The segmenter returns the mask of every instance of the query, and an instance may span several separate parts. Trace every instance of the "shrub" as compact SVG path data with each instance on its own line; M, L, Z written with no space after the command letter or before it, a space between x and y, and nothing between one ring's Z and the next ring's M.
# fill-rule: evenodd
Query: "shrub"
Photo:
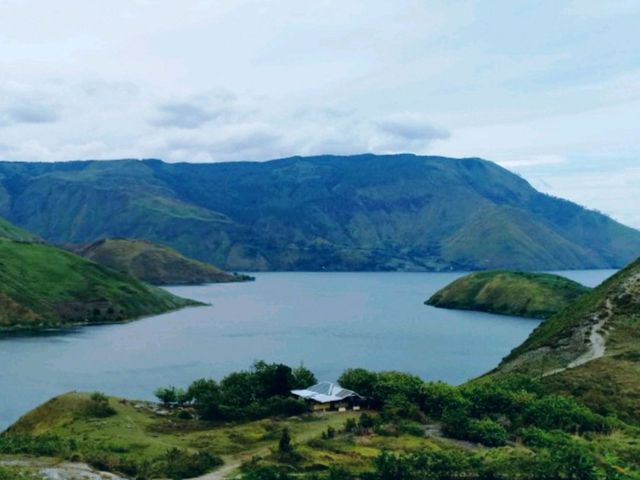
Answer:
M521 429L518 433L518 435L524 444L536 448L552 448L561 445L565 445L572 442L571 436L564 432L556 430L552 431L546 431L536 427L528 427Z
M176 448L169 449L162 460L165 466L163 474L169 476L169 478L177 480L199 476L204 474L223 463L220 458L207 452L200 451L192 454L184 450Z
M115 409L109 404L109 400L107 396L99 392L95 392L91 394L89 401L85 407L85 413L87 416L99 418L104 418L112 416L117 413Z
M460 394L457 388L443 382L428 382L423 385L421 389L421 395L422 399L421 408L423 412L436 418L440 418L443 414L446 408L450 406Z
M379 480L388 480L392 479L403 480L445 480L469 477L475 470L475 466L470 455L460 450L442 450L438 451L419 452L397 456L384 452L375 459L375 472L372 479Z
M267 467L263 466L261 467L254 467L247 469L245 468L246 472L243 478L246 480L289 480L292 478L287 472L284 468L271 466Z
M610 425L606 418L596 414L586 407L578 404L576 400L572 398L554 394L545 396L536 400L529 405L524 414L526 424L539 427L546 430L561 429L570 432L576 433L590 431L605 432L610 430Z
M73 451L77 449L76 441L72 440L68 440L53 434L37 435L20 434L18 435L6 435L0 435L0 453L11 454L30 454L40 456L50 456L67 457Z
M290 453L293 449L291 442L291 439L288 428L283 428L278 444L278 452L282 454L286 454Z
M367 430L374 428L375 424L375 420L372 416L365 412L361 414L358 422L358 426L362 429Z
M396 394L398 395L391 396L385 403L382 414L386 420L403 418L419 421L424 421L424 416L416 403L410 401L402 394Z
M473 441L477 442L489 447L495 447L504 446L507 441L507 431L500 425L496 422L488 418L480 420L470 420L468 427L468 438Z

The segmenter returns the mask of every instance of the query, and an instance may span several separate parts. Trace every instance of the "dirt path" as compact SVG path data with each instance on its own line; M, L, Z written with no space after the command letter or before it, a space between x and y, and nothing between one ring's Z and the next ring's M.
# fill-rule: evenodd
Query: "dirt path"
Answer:
M591 328L589 335L589 347L587 351L571 362L566 367L555 369L547 372L542 376L544 377L559 373L569 369L572 369L604 356L606 351L606 334L603 329L606 323L613 315L613 306L609 298L605 303L605 310L604 315L599 314L593 318L595 322Z
M217 470L191 480L222 480L227 478L239 468L241 464L240 460L235 459L225 463L222 467Z
M610 300L608 298L605 305L605 313L592 327L589 338L590 342L590 346L589 350L568 365L567 368L574 368L593 360L604 356L606 349L605 335L603 332L603 328L606 323L613 315L613 308Z

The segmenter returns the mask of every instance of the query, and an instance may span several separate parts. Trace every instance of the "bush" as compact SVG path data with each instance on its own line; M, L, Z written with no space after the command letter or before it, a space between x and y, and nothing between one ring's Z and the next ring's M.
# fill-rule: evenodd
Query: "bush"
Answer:
M457 388L443 382L428 382L423 385L421 389L421 395L422 399L421 408L425 414L438 418L442 416L446 408L450 406L460 394Z
M40 456L54 456L66 458L72 451L77 449L76 441L64 439L56 435L48 434L35 436L26 434L12 435L5 435L0 435L0 453L11 454L28 454Z
M610 430L610 425L606 418L596 414L586 407L577 403L575 399L568 397L554 394L545 396L536 400L530 404L524 413L525 424L539 427L546 430L561 429L568 432L577 433L592 431L601 432L606 432Z
M468 438L473 441L477 442L489 447L497 447L506 445L508 435L506 429L494 421L488 418L480 420L470 420L468 427Z
M460 450L442 450L438 451L419 452L397 456L384 452L375 459L375 472L372 478L376 480L445 480L469 477L477 470L470 455Z
M87 416L99 418L106 418L114 415L118 412L109 404L109 400L107 396L99 392L94 392L90 397L89 401L85 407L85 413Z
M393 419L398 419L403 418L418 421L424 421L424 416L416 403L411 402L402 394L398 394L389 398L385 403L382 414L384 418L388 420Z
M253 467L249 468L245 467L245 474L243 478L246 480L290 480L292 477L288 474L286 469L279 467L268 466L270 467Z
M536 448L554 448L561 445L566 445L572 442L571 436L564 432L556 430L554 431L546 431L536 427L528 427L522 429L517 433L523 443L528 446Z
M163 462L165 466L163 474L169 476L169 478L177 480L199 476L204 474L216 467L222 465L223 461L219 457L203 451L192 454L184 450L176 448L172 448L164 455Z

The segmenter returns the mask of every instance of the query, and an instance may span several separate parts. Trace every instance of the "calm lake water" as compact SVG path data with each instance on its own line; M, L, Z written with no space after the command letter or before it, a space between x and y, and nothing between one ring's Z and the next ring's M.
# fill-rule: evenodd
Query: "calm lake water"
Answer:
M0 337L0 431L27 411L53 396L70 390L101 391L114 395L152 400L155 387L168 385L185 386L195 379L204 376L218 379L231 371L247 368L257 359L294 365L304 363L322 380L335 380L346 367L363 367L374 370L393 369L415 373L424 378L459 383L491 369L538 324L537 320L437 309L423 305L424 300L437 290L463 274L453 273L259 273L256 282L248 283L169 288L173 293L210 303L207 307L191 308L122 325L107 325L30 335ZM560 272L588 286L594 286L615 272L609 270Z

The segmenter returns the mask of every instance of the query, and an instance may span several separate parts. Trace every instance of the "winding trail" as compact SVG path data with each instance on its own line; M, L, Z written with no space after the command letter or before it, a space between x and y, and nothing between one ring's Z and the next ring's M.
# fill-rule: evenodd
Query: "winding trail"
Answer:
M606 299L604 310L604 315L600 314L594 314L592 320L596 322L592 325L589 337L589 347L587 351L572 361L565 367L552 370L545 373L541 376L545 377L578 367L596 359L603 357L606 351L606 333L603 329L608 320L613 316L613 306L610 299Z
M605 314L598 317L598 321L593 326L589 335L590 345L589 350L572 362L568 364L567 368L575 368L588 362L604 356L606 348L605 335L603 328L606 323L613 315L613 307L610 299L607 299L605 305Z

